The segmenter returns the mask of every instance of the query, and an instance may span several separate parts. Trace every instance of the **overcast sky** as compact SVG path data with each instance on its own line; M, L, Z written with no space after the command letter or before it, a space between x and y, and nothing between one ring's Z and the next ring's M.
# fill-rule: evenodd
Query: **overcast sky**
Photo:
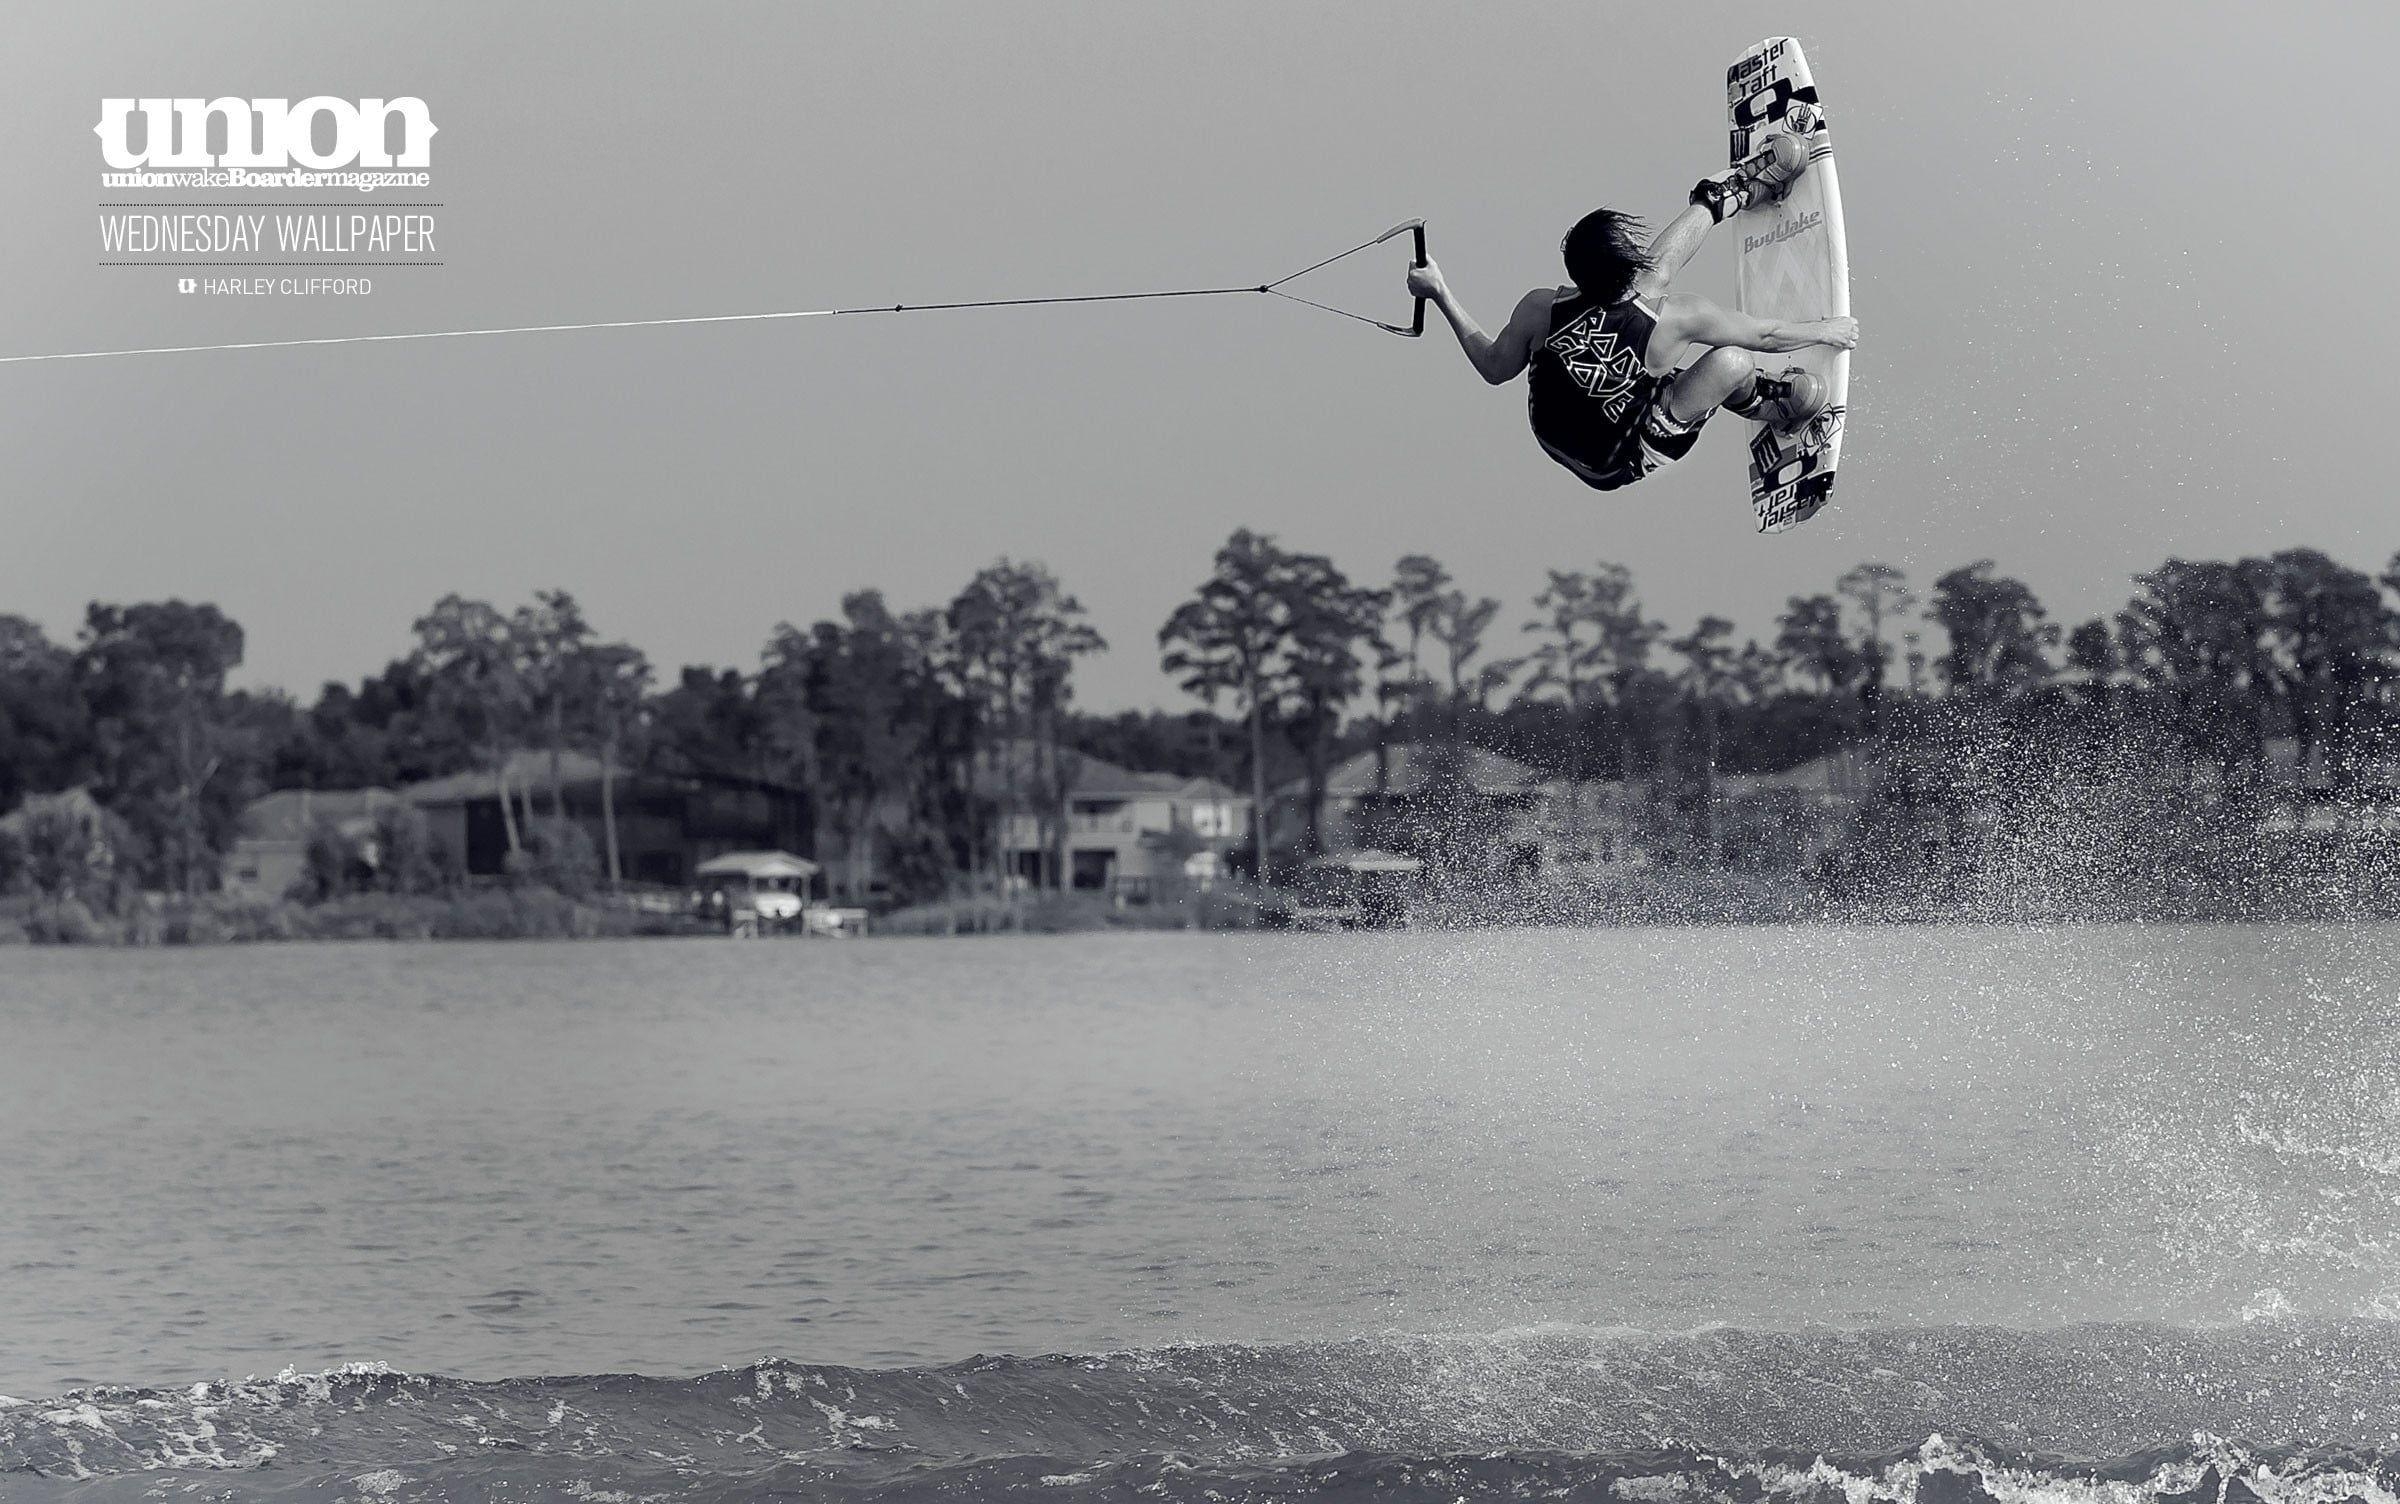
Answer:
M249 629L248 681L296 690L371 672L404 647L410 620L448 590L510 602L555 584L660 662L750 665L772 625L829 615L846 589L878 585L901 607L941 601L996 554L1048 560L1115 645L1080 681L1087 706L1171 703L1153 633L1232 528L1261 527L1380 583L1400 553L1430 552L1518 620L1545 567L1622 560L1672 623L1713 609L1764 631L1785 600L1872 556L1920 577L1984 556L2026 578L2066 622L2121 603L2130 573L2163 559L2310 544L2376 568L2400 546L2392 485L2395 210L2389 108L2400 8L2389 4L1557 5L1048 3L121 5L18 5L0 59L2 353L1262 281L1419 214L1454 287L1494 325L1525 287L1557 280L1557 235L1598 202L1663 218L1723 155L1723 68L1761 35L1798 34L1824 90L1841 164L1862 338L1836 504L1795 533L1755 536L1732 432L1638 489L1601 497L1552 466L1526 436L1521 387L1484 388L1444 337L1415 344L1261 297L0 366L0 604L70 638L87 599L213 599ZM364 301L178 298L170 271L97 268L98 101L106 95L422 96L440 127L432 159L444 268L383 271ZM1400 315L1399 248L1329 293ZM1732 261L1714 245L1682 285L1729 299Z

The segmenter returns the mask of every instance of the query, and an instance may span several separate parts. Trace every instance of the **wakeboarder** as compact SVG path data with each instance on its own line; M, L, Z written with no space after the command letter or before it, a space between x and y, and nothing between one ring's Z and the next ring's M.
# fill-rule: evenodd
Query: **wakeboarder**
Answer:
M1779 202L1808 165L1807 149L1793 134L1777 133L1751 159L1696 184L1688 207L1644 248L1640 220L1609 208L1595 210L1571 228L1560 246L1571 285L1533 289L1521 299L1499 336L1486 335L1447 286L1439 266L1429 262L1408 272L1408 291L1435 303L1451 326L1470 364L1494 386L1528 373L1529 418L1535 437L1551 458L1596 490L1613 490L1640 480L1689 453L1704 423L1720 407L1784 432L1800 428L1824 410L1829 396L1821 378L1795 365L1772 377L1759 369L1752 355L1787 353L1817 344L1847 351L1857 344L1857 323L1846 317L1797 322L1757 318L1669 288L1714 226L1751 205Z

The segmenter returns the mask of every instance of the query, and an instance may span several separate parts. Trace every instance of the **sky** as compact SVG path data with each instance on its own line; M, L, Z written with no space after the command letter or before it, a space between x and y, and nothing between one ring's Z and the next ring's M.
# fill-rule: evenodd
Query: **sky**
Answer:
M1870 557L1931 577L1979 557L2027 580L2064 623L2119 606L2141 568L2308 544L2378 570L2400 545L2385 454L2399 392L2389 91L2400 9L2388 4L1510 4L889 0L834 4L79 4L18 7L1 63L0 354L1261 282L1419 214L1453 287L1495 328L1524 289L1557 281L1557 236L1599 202L1665 219L1724 154L1723 68L1762 35L1798 35L1819 79L1839 155L1861 339L1835 505L1793 533L1756 535L1732 431L1639 488L1601 496L1556 469L1527 437L1521 386L1487 389L1443 337L1410 344L1285 302L1243 297L0 366L0 605L71 639L87 600L210 599L248 629L243 682L298 692L377 671L432 600L454 591L510 604L556 586L659 663L752 666L773 625L831 616L847 590L879 586L897 608L939 603L996 556L1046 560L1113 645L1078 678L1093 709L1178 703L1156 661L1155 630L1235 527L1258 528L1380 583L1400 554L1429 552L1518 621L1547 569L1620 561L1671 625L1714 611L1765 634L1785 602ZM442 266L381 271L368 298L182 298L167 269L99 267L98 101L110 96L420 96L430 107ZM1404 317L1399 242L1299 288ZM1709 245L1677 285L1730 301L1731 254Z

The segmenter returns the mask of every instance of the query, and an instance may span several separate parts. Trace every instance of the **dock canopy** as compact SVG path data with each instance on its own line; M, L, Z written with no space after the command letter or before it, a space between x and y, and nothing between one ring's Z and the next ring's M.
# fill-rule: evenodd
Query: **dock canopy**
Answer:
M740 877L756 882L772 879L805 879L814 877L822 870L816 862L782 851L742 851L726 853L699 864L694 870L696 878L725 877Z

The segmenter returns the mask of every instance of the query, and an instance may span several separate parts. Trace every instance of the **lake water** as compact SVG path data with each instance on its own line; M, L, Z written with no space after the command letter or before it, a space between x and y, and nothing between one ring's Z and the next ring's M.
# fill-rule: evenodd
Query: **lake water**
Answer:
M1496 931L1344 937L1147 935L828 943L665 942L0 952L0 1388L0 1484L91 1488L188 1471L261 1495L369 1473L416 1498L605 1487L676 1494L729 1486L913 1498L933 1478L971 1494L1264 1489L1275 1497L1474 1493L1459 1457L1501 1451L1508 1487L1606 1482L1671 1444L1757 1470L1790 1446L1926 1473L1959 1444L2098 1459L2143 1454L2159 1488L2248 1465L2194 1443L2298 1448L2312 1478L2400 1446L2400 1038L2400 927ZM416 1424L343 1422L400 1405Z

